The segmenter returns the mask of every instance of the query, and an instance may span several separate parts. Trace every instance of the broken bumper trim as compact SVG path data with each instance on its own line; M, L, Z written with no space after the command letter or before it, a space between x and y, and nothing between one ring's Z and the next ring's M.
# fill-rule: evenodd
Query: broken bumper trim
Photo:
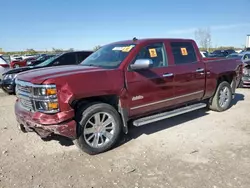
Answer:
M19 124L19 128L22 130L24 130L27 132L36 132L41 138L45 138L53 134L55 134L67 137L67 138L74 139L76 138L76 124L74 120L73 120L63 123L56 125L44 125L38 124L34 122L27 120L25 120L20 117L18 117L17 120Z
M18 103L16 103L15 108L16 119L19 125L19 128L23 131L32 132L36 132L41 138L45 138L53 134L60 135L71 139L75 139L76 137L76 129L77 123L73 120L72 119L63 121L63 122L58 123L46 124L47 125L42 124L38 121L36 121L32 118L33 113L22 109Z

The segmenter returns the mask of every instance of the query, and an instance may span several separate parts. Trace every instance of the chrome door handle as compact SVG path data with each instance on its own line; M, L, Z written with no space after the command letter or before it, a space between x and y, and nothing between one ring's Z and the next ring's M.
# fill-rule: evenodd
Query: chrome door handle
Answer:
M162 77L171 77L175 74L171 73L167 73L162 75L164 76Z
M197 72L204 72L204 69L202 68L200 68L195 71Z

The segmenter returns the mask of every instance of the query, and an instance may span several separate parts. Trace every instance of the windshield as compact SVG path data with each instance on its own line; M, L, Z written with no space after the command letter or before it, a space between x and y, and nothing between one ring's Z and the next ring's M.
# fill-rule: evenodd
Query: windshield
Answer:
M50 58L45 61L44 61L41 63L37 65L34 66L37 67L41 67L49 65L52 61L59 57L59 55L56 55Z
M85 59L80 65L87 66L94 66L111 69L119 67L119 66L129 53L135 46L134 44L112 44L101 47L99 50L98 50Z

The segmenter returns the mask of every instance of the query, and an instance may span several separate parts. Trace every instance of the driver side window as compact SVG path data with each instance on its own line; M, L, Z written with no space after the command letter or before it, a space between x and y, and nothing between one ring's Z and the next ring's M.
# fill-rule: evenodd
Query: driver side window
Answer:
M156 44L151 44L142 48L139 53L138 53L134 62L139 59L151 59L153 63L153 68L160 67L166 67L168 64L166 60L167 59L166 56L164 45L163 43L154 43Z

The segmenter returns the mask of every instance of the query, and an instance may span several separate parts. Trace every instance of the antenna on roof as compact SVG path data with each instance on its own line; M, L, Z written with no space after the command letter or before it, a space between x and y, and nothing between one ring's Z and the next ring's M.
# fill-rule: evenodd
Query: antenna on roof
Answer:
M138 40L135 36L133 39L134 42Z

